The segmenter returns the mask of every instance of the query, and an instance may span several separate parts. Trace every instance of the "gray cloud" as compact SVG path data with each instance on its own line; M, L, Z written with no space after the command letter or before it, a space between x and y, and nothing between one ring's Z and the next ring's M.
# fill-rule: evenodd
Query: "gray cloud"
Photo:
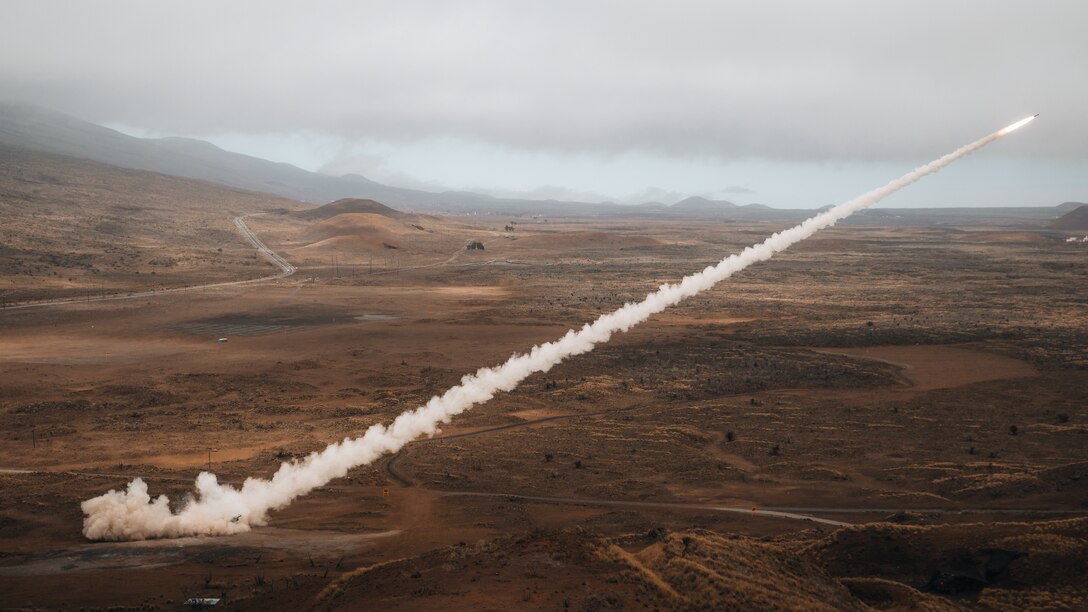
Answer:
M309 2L72 3L47 1L3 3L0 24L0 88L6 96L57 108L94 121L121 123L164 132L198 135L226 132L313 132L346 139L366 138L402 141L438 137L464 138L521 149L602 154L642 151L671 156L857 161L919 159L1033 112L1047 117L1019 140L1016 155L1074 160L1088 158L1083 141L1088 125L1082 102L1088 98L1088 4L1078 1L1032 3L990 0L862 2L554 2Z

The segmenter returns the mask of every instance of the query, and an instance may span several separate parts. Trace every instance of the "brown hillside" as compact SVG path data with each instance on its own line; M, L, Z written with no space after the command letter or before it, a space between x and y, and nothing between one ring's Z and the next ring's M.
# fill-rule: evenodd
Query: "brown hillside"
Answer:
M923 526L872 523L839 530L820 541L800 550L801 554L826 568L831 574L847 582L853 591L858 592L851 580L863 579L862 590L869 591L877 586L871 581L882 581L948 595L977 597L977 604L990 609L1022 609L1029 607L1056 609L1083 609L1088 603L1088 594L1083 579L1088 571L1088 519L1082 518L1031 523L989 523Z
M308 244L297 248L299 255L308 255L337 252L342 254L364 252L395 247L399 249L406 246L408 239L425 235L427 231L416 225L411 225L378 213L343 213L313 222L300 233L300 238Z
M420 232L416 228L379 214L373 213L346 213L323 219L314 223L308 228L307 233L317 239L322 239L339 236L362 235L360 234L377 233L387 235L396 235L405 233Z
M373 214L393 218L401 218L406 215L374 200L349 198L351 199L341 199L322 206L297 213L298 218L309 220L320 220L329 219L338 215L347 214Z
M1088 518L1034 523L1004 523L921 526L873 523L842 529L822 537L819 532L803 532L776 542L704 530L608 538L577 529L504 538L438 549L416 556L363 567L330 581L311 583L295 604L323 609L414 609L434 607L457 609L531 608L536 609L658 609L863 610L873 606L882 609L951 610L973 605L1012 610L1029 604L1058 608L1079 608L1088 602L1082 579L1086 571ZM256 598L243 607L259 607L266 602Z
M1055 220L1050 224L1050 228L1054 229L1074 231L1088 230L1088 205L1083 205L1074 209Z
M824 571L782 547L743 538L728 538L708 532L671 534L633 554L610 539L575 529L507 538L434 550L422 555L358 569L330 582L312 601L295 603L323 609L379 608L388 610L440 608L451 609L659 609L862 610L866 607ZM246 602L259 607L263 601Z
M12 302L223 282L268 275L274 270L235 229L231 219L236 216L269 209L298 208L299 203L274 196L238 190L204 182L127 169L65 156L0 148L0 301Z

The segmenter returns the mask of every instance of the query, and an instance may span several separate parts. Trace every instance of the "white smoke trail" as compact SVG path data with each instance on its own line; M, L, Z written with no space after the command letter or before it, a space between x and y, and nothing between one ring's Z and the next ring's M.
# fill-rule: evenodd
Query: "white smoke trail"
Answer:
M283 508L295 499L334 479L345 476L350 469L373 462L385 453L395 452L415 438L436 433L438 426L501 391L510 391L532 373L546 372L566 358L591 351L599 343L607 342L615 332L624 332L657 313L709 288L752 264L771 258L774 254L967 155L1025 124L1029 119L1007 127L913 171L877 189L816 216L687 277L676 284L665 284L638 303L629 303L577 331L571 330L559 340L533 347L527 354L515 355L500 366L480 369L440 396L433 397L425 405L399 415L390 426L373 425L360 437L335 443L301 461L284 462L270 480L248 478L240 489L218 483L215 474L202 472L195 481L196 494L174 513L165 494L152 500L142 479L135 478L124 491L112 491L82 503L85 537L95 540L129 540L196 535L226 535L250 530L252 525L265 525L269 511Z

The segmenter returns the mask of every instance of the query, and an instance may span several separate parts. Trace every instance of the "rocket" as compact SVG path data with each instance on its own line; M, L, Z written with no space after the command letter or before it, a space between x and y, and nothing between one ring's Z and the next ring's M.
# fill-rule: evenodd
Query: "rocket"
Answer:
M1003 136L1019 128L1034 120L1039 114L1034 115L1026 118L1012 124L995 133L997 137Z

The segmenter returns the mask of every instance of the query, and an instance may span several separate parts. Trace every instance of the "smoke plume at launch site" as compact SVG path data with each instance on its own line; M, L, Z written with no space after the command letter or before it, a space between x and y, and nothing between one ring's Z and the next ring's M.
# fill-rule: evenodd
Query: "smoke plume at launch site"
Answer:
M374 424L361 437L344 439L300 461L284 462L271 479L248 478L240 488L219 483L214 473L202 472L195 481L195 492L174 511L166 495L152 499L145 481L136 477L123 492L114 490L81 503L85 516L83 534L91 540L129 540L205 535L226 535L244 532L267 522L269 512L282 508L303 495L358 466L365 465L419 437L436 433L440 425L500 392L512 390L531 374L547 371L569 357L589 352L618 332L624 332L669 307L709 289L752 264L769 259L777 253L864 208L1004 136L1031 121L1034 117L1019 121L910 172L877 189L832 208L677 282L663 285L640 302L629 303L576 331L571 330L558 340L533 347L528 353L515 355L499 366L483 368L420 407L400 414L390 425Z

